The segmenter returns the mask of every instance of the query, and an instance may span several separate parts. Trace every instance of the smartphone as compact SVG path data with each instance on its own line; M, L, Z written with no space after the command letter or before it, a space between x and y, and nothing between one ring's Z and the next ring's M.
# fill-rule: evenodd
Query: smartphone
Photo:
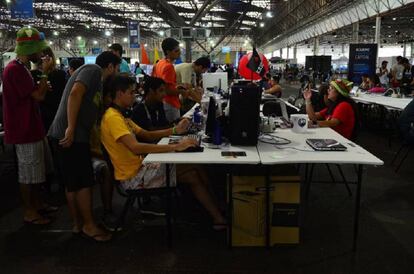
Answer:
M232 157L236 158L237 157L241 157L246 156L246 152L242 151L222 151L221 154L224 157Z

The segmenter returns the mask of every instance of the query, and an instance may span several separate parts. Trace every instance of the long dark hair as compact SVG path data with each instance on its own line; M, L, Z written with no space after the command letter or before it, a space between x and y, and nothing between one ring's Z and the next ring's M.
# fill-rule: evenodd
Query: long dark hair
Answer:
M340 103L345 102L346 102L351 105L352 108L354 112L354 126L351 138L352 139L356 138L359 132L361 126L360 117L357 105L355 101L352 98L343 96L342 94L337 91L338 95L338 97L336 101L335 102L330 100L328 101L330 102L326 113L329 115L333 114L333 113L335 109Z

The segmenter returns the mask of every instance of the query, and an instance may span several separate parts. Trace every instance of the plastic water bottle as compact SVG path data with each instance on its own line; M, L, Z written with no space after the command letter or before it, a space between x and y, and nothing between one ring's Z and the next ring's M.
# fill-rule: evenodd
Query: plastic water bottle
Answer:
M201 117L200 108L198 107L196 107L193 114L193 122L196 126L197 125L201 124Z

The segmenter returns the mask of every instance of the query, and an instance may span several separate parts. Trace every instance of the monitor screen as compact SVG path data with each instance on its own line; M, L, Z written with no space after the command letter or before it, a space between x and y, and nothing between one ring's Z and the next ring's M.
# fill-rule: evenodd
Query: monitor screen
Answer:
M202 74L203 84L203 88L205 92L207 89L216 87L227 92L228 88L228 76L227 72L216 72L214 73L206 73Z
M85 64L95 64L96 62L96 56L84 56Z

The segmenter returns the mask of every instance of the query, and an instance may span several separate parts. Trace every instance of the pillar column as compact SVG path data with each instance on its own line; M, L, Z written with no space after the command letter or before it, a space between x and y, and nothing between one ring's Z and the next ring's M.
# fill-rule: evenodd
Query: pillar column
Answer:
M191 57L191 41L192 40L188 39L186 40L185 41L185 47L186 51L185 55L186 62L190 63L192 62Z
M352 42L355 43L359 43L359 22L356 22L352 24Z
M316 55L318 55L319 51L319 37L315 37L313 43L314 41L313 46L313 53L314 57Z

